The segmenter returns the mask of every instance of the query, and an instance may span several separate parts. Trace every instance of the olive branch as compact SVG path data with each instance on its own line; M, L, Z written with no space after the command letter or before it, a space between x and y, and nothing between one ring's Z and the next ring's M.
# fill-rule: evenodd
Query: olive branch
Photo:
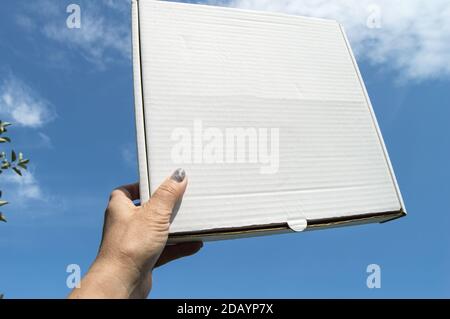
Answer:
M29 164L29 160L24 158L23 154L21 152L17 153L11 149L8 155L7 152L3 151L0 152L0 173L1 175L4 171L11 170L20 176L22 176L22 171L27 169L27 165ZM12 124L8 122L4 122L0 120L0 144L4 145L5 143L11 144L11 138L6 135L8 131L8 127ZM2 190L0 190L0 207L6 206L9 202L2 199ZM0 212L0 222L6 222L6 219L2 212Z

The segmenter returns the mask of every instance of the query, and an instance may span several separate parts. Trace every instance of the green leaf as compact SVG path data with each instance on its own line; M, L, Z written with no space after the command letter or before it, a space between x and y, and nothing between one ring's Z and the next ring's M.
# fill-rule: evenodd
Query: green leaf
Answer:
M23 164L28 164L30 162L27 158L26 160L20 160L20 162L18 163Z
M14 150L12 150L11 153L11 160L12 162L16 161L17 157L17 156Z
M7 169L11 167L9 166L11 166L9 162L5 161L7 162L2 162L1 169Z
M27 168L26 164L21 163L17 164L17 165L23 169L27 170Z
M0 200L0 207L8 204L8 202L3 200Z
M0 214L0 222L7 222L7 221L5 217L1 212Z
M9 142L7 143L11 142L11 139L7 137L0 137L0 143L4 143Z
M4 132L8 132L7 131L6 127L12 124L7 122L1 122L0 120L0 134L3 134Z
M22 172L16 167L11 168L19 175L22 176Z

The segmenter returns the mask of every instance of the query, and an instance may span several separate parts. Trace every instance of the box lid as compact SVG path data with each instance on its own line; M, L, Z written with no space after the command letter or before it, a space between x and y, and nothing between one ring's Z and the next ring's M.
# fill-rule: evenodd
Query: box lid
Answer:
M404 214L405 209L390 161L366 90L343 28L335 21L210 6L147 0L133 1L133 59L135 82L135 100L141 192L141 198L144 202L172 170L182 166L188 173L189 187L171 226L171 239L220 238L239 235L262 234L363 222L384 221Z

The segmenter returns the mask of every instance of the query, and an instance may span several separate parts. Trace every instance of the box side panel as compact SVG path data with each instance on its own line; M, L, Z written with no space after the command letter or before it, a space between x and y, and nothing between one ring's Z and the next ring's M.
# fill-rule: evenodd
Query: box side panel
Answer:
M212 241L245 238L280 234L293 233L287 224L281 224L277 225L266 225L259 228L224 229L220 230L218 229L207 232L199 232L180 234L172 234L169 238L169 243L200 241ZM404 215L403 211L394 212L378 213L338 218L330 218L313 220L309 220L307 231L321 230L333 228L362 225L373 223L384 223L403 217Z
M240 229L212 230L208 232L191 233L181 234L173 234L170 236L168 241L170 244L184 242L192 242L199 241L206 242L224 240L237 239L255 237L273 235L290 233L294 232L285 224L281 224L276 226L267 225L258 229L250 229L244 228Z
M141 76L140 42L139 25L139 5L137 0L133 0L131 5L132 23L132 36L133 66L134 88L135 117L136 125L138 163L140 180L140 194L141 202L147 202L150 196L149 191L149 179L148 170L147 153L145 133L145 120L143 112L143 96Z
M381 130L379 126L377 118L375 113L366 87L359 68L355 57L349 41L343 26L340 24L340 28L353 62L355 70L357 73L360 81L361 87L364 93L370 113L372 117L379 139L379 141L383 149L387 165L388 165L392 180L395 186L396 191L401 207L403 214L402 216L406 214L406 209L397 179L387 149Z

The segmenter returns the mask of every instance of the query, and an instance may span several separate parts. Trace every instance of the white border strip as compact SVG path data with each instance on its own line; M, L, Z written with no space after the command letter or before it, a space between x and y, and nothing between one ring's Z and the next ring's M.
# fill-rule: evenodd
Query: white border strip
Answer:
M150 197L149 186L149 180L145 132L145 128L143 106L143 97L141 71L140 46L139 23L139 15L138 0L132 0L131 6L132 8L132 34L133 56L133 66L134 88L135 117L136 121L137 146L138 154L138 159L140 182L140 195L141 203L148 201Z

